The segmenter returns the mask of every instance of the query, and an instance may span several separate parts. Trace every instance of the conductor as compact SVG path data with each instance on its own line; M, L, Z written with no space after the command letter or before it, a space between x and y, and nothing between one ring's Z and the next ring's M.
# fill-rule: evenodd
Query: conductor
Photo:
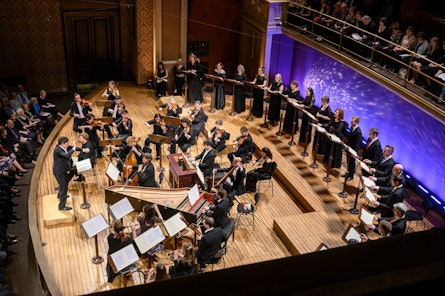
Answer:
M59 185L59 190L58 194L59 202L58 209L62 211L68 211L72 209L71 207L67 207L66 204L68 185L74 174L74 171L72 167L72 163L71 156L76 149L75 141L72 146L69 146L69 141L67 137L63 136L58 139L58 144L55 148L53 152L54 161L53 164L53 173Z

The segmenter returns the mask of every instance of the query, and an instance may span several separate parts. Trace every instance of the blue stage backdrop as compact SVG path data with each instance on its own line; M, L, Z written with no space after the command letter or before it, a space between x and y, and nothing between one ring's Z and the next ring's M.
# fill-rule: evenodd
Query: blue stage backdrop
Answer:
M316 99L316 105L321 106L320 99L323 95L329 96L331 109L341 108L345 111L345 120L349 122L352 115L358 115L361 119L360 125L365 138L367 138L368 130L373 127L377 127L380 131L379 136L382 146L391 145L395 147L393 157L396 162L403 164L407 172L426 187L430 194L445 203L445 197L443 189L445 188L445 128L443 124L405 100L399 95L358 73L351 68L315 50L284 35L276 35L273 39L269 77L273 77L277 73L281 73L286 87L291 80L297 80L303 97L307 87L313 87Z

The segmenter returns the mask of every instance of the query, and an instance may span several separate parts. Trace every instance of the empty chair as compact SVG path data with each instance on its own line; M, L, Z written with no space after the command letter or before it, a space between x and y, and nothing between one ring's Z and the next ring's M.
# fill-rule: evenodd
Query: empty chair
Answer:
M431 202L428 198L425 198L422 202L421 204L423 209L423 214L418 211L414 210L408 210L405 214L406 219L408 222L408 228L412 221L416 221L416 225L417 227L417 222L421 221L423 223L424 229L425 231L426 225L424 219L433 206Z
M260 199L260 195L258 191L254 196L255 203L253 204L245 202L243 202L239 203L237 209L237 214L236 223L238 228L240 223L240 218L243 216L248 216L248 215L252 216L252 221L253 229L254 231L255 213L255 209Z

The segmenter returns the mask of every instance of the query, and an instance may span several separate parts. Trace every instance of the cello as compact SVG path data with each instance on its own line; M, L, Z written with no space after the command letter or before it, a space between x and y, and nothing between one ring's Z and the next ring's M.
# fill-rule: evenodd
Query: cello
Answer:
M137 160L136 155L132 149L135 145L139 142L140 138L135 139L137 140L129 141L129 146L131 146L131 149L127 156L123 166L123 178L127 180L128 182L129 177L132 175L133 171L133 166L137 165ZM137 178L137 175L133 176ZM133 182L134 180L136 178L133 178ZM137 183L138 179L137 181L136 179L136 185Z

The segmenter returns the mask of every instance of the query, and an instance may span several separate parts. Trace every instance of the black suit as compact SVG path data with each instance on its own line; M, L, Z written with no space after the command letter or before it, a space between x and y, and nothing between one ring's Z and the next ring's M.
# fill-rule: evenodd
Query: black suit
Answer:
M379 139L377 139L373 142L372 142L370 146L364 149L362 156L363 159L368 159L372 161L376 161L377 160L381 157L382 153L381 143L380 143Z
M390 221L395 217L391 218L380 218L379 221L384 220L388 221L391 223L392 227L391 235L397 235L404 234L406 229L406 218L404 215L403 217L399 219L395 219L394 221Z
M235 177L231 176L233 183L231 188L227 189L227 196L230 202L230 206L234 205L233 204L233 200L236 195L241 195L247 192L244 183L244 182L246 175L246 169L241 170L239 168L236 172ZM227 168L219 168L218 167L217 172L228 172L233 168L233 164L231 167Z
M70 116L74 117L74 121L73 130L80 133L83 131L78 128L84 121L85 116L91 111L92 111L91 107L87 106L81 106L79 111L79 108L76 101L75 101L71 103L70 110ZM81 118L79 118L75 117L75 114L80 114L81 116Z
M394 159L393 161L392 157L387 159L386 160L384 156L381 156L377 161L373 161L370 165L371 167L376 168L376 171L374 172L374 176L379 177L384 177L390 175L393 167L395 164Z
M58 198L60 199L59 204L59 209L65 207L67 198L68 184L75 172L72 169L72 163L71 156L75 150L72 146L68 146L66 151L58 144L53 151L54 164L53 162L53 173L60 187L58 194Z
M362 134L361 130L359 126L358 125L355 129L351 128L351 131L348 136L348 139L347 143L349 147L351 147L354 151L358 152L359 151L362 138ZM353 176L355 172L356 165L354 164L356 163L355 159L351 157L349 152L347 152L348 170L348 178L353 178Z
M206 151L205 148L199 155L195 157L195 161L201 159L200 164L199 162L199 167L202 171L205 177L206 176L210 176L212 172L214 165L214 160L216 156L214 151L212 147L210 149L204 157L204 155Z
M378 191L377 189L377 194L382 195L386 195L390 194L393 188L391 184L392 174L387 175L389 176L383 177L378 177L376 181L375 182L377 186L379 186ZM402 178L402 185L405 186L406 182L406 180L403 174L398 175Z
M213 226L218 227L224 228L227 224L229 221L228 215L227 215L230 209L230 207L229 203L230 203L229 199L225 198L217 202L217 204L209 208L209 210L205 212L205 216L213 217L215 222Z
M212 141L212 147L218 152L219 152L226 148L226 141L229 139L230 135L230 134L225 131L220 133L220 138L219 136L218 141L215 141L215 138L218 133L218 131L215 126L209 131L211 132L211 136L210 140Z
M387 195L382 195L380 200L380 204L377 209L381 211L381 217L392 217L393 215L393 205L396 203L402 202L404 194L404 189L402 185L401 187L395 188Z
M158 183L156 182L155 177L155 173L154 166L152 163L148 163L142 172L137 172L137 174L139 181L139 186L146 187L154 187L158 188L160 187ZM133 169L137 170L139 166L137 166Z
M221 228L217 227L211 229L204 233L202 238L198 244L198 249L195 255L199 264L207 264L211 263L212 258L218 251L221 247L221 244L223 240L223 233Z
M194 118L192 122L192 130L193 128L198 136L199 132L205 131L205 123L207 122L208 118L208 117L204 112L203 108L201 108L198 113Z

